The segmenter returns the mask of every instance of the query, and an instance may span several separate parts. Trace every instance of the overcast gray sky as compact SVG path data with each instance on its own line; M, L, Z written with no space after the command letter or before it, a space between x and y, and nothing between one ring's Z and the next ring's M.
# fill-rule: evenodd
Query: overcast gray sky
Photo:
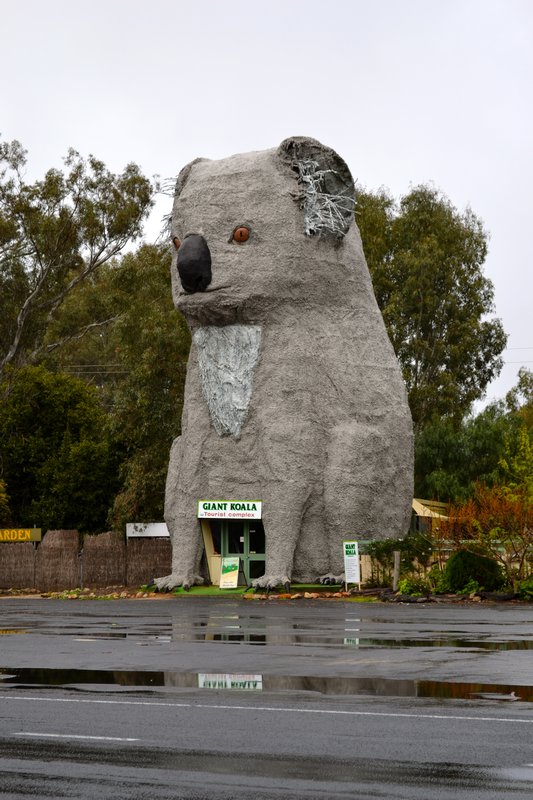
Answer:
M5 140L18 138L29 151L28 176L33 179L60 163L69 146L102 159L114 172L135 160L146 173L170 177L195 156L218 158L237 152L273 147L289 135L313 135L343 155L358 182L367 188L388 187L397 198L418 183L432 181L461 210L469 205L491 233L485 272L495 285L496 312L510 337L502 374L488 389L487 400L501 397L514 385L520 365L533 368L532 167L533 0L175 0L92 0L84 3L62 0L1 0L0 132ZM148 227L148 239L154 238L167 207L161 201Z

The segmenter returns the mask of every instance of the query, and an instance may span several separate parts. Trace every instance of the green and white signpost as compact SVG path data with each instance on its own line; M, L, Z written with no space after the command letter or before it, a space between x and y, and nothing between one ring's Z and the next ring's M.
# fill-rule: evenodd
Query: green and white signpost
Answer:
M348 584L353 583L358 584L359 589L361 589L361 576L360 569L359 548L358 541L354 540L344 540L343 543L344 558L345 580L346 592L348 589Z
M221 558L221 568L219 589L237 588L238 584L238 580L240 560L238 556L236 557L229 556Z

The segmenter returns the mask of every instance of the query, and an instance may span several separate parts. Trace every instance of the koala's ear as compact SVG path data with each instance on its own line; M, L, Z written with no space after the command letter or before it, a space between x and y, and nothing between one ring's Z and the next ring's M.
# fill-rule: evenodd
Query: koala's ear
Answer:
M335 151L314 139L306 137L292 137L285 139L276 152L282 163L291 168L298 183L299 191L296 197L304 211L305 233L310 236L326 236L337 239L342 239L349 229L354 219L355 195L354 181L346 164Z
M195 159L182 168L176 180L174 195L174 199L175 198L179 197L188 180L193 166L198 163L208 160L200 157Z

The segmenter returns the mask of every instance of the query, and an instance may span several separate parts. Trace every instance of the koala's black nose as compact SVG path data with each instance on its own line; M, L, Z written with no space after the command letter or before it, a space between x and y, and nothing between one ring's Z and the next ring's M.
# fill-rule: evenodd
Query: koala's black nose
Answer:
M183 288L187 293L203 292L210 283L212 278L211 265L211 254L205 238L199 234L191 234L184 239L179 248L177 259L177 265L180 278Z

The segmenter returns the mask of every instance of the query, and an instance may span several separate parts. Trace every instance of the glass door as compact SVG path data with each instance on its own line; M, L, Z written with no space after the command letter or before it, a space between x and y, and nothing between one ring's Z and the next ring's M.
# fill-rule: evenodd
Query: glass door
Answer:
M265 535L262 520L243 521L239 520L220 520L221 544L221 556L239 556L243 576L246 584L250 585L252 580L263 575L265 570Z

